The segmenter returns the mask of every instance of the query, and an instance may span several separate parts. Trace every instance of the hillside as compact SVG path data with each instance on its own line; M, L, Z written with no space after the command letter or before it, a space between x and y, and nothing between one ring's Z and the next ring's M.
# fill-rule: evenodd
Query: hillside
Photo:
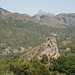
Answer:
M22 53L26 51L30 50L35 47L44 42L47 38L51 37L51 36L56 38L57 40L57 42L59 50L61 50L64 45L71 44L75 44L75 28L73 24L74 24L74 15L75 14L69 14L72 15L71 17L72 22L68 24L69 23L65 23L64 20L63 22L60 16L61 15L63 18L63 15L59 14L59 15L51 17L49 16L43 16L39 17L42 19L40 21L35 19L35 18L30 16L26 14L12 13L4 9L0 8L0 55L5 55L9 53ZM68 17L69 15L67 16L66 15L68 14L65 14L65 18Z
M67 27L67 23L66 25L64 22L57 20L55 16L34 16L35 19L39 20L40 23L44 25L50 26L54 28L62 28L62 29ZM69 27L69 26L68 25L68 27Z
M62 14L58 14L57 17L58 20L63 22L68 25L73 26L75 27L75 13L69 13L71 14L67 13L68 14L63 13Z

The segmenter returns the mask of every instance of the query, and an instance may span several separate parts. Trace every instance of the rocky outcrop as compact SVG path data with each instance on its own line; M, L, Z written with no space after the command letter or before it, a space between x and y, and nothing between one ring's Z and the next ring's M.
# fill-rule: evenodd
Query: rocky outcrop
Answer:
M18 48L14 48L8 47L4 49L3 50L1 54L0 52L0 55L6 55L10 53L22 53L26 51L27 51L27 49L23 47Z
M57 45L56 40L55 38L51 38L49 39L44 43L39 46L38 46L34 48L30 51L20 57L22 59L23 58L24 59L28 59L28 60L35 56L36 56L41 60L42 55L45 54L49 57L48 58L52 57L53 59L53 57L56 58L60 56L59 52L58 54L58 49Z

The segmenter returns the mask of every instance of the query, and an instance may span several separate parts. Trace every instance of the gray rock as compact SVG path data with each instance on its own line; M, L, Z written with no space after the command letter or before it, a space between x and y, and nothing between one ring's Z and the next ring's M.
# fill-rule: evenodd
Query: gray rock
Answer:
M58 47L57 46L56 39L55 38L51 38L49 39L44 43L39 46L36 47L31 50L19 58L24 59L28 59L28 60L35 56L36 56L41 60L42 55L45 54L48 56L49 59L51 57L54 58L52 57L57 58L61 55L58 53Z

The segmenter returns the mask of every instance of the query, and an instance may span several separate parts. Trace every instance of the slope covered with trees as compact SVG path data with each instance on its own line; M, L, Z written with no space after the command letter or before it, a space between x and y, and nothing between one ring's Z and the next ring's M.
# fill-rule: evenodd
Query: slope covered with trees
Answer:
M40 20L36 20L35 17L32 17L26 14L12 13L8 11L1 8L0 9L0 75L74 75L75 73L75 14L58 14L60 15L50 17L46 16L40 16ZM50 57L50 60L48 60L46 55L44 55L42 56L42 60L40 61L37 57L33 57L33 58L29 60L19 59L21 55L26 53L26 51L28 51L35 47L39 45L47 39L50 37L55 37L57 39L57 43L59 50L59 51L61 55L58 59L55 59Z

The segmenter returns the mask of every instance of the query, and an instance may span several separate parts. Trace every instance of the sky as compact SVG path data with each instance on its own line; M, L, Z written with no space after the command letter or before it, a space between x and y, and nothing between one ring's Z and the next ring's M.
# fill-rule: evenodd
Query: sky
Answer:
M16 12L24 14L24 13L27 14L28 14L32 16L38 13L38 12L41 8L43 11L52 13L56 15L60 13L75 13L75 0L0 0L0 8L3 8L11 12Z

